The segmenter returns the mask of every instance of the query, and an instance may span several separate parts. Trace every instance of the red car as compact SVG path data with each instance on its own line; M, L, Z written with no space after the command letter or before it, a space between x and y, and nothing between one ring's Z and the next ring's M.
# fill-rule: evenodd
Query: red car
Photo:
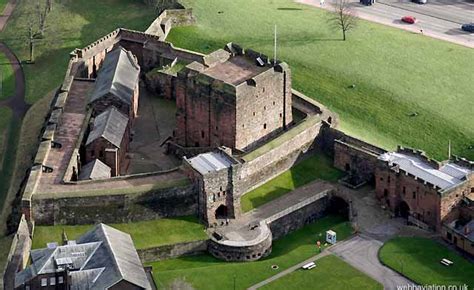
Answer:
M416 18L412 16L405 16L401 18L401 21L406 22L404 23L412 24L416 23Z

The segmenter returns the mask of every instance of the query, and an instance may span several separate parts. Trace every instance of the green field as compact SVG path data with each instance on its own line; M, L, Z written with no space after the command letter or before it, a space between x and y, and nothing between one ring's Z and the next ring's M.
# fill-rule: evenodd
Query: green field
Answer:
M0 0L0 14L1 16L6 6L6 4L10 1L8 0Z
M332 160L324 154L318 153L302 161L283 173L264 184L244 195L241 199L241 205L242 211L247 212L261 205L279 197L297 188L317 179L327 180L335 182L342 177L343 173L332 166Z
M33 103L47 94L61 84L66 70L70 52L76 48L82 48L117 28L122 27L144 31L157 16L153 10L146 7L142 1L120 0L106 0L102 1L88 0L64 1L55 0L53 5L53 9L47 19L47 27L44 39L37 42L35 46L35 65L24 65L27 85L26 97L28 102ZM26 38L29 18L35 20L37 15L33 13L36 1L19 1L19 4L15 10L4 32L0 35L15 52L21 60L29 60L28 42Z
M177 46L206 53L222 47L229 41L273 56L273 35L274 23L278 28L278 58L290 64L295 88L323 103L340 115L341 127L344 131L368 141L389 148L394 148L398 144L420 148L437 159L446 158L448 140L452 140L454 153L474 159L474 149L467 149L474 144L474 121L472 117L474 83L472 79L474 72L474 50L409 32L361 20L356 30L349 33L347 41L341 41L340 32L333 30L328 22L329 12L295 3L291 0L239 0L231 1L209 0L202 1L184 0L182 4L192 8L198 21L196 26L173 29L167 39ZM409 116L415 112L419 114L415 117ZM354 83L356 88L349 88Z
M265 279L274 275L283 270L317 254L315 243L318 239L324 239L326 230L332 229L337 232L339 241L346 238L352 233L351 225L341 217L335 216L328 216L308 225L303 228L280 239L274 242L272 248L272 254L268 257L260 261L241 263L234 263L226 262L216 259L209 255L203 255L179 258L156 262L152 264L154 274L154 278L158 286L163 288L176 279L184 279L198 289L212 290L233 289L233 277L235 274L236 285L236 289L244 289ZM276 270L271 269L271 265L278 265L280 269Z
M421 238L403 238L399 237L386 242L381 249L379 253L379 258L383 263L413 280L422 285L430 285L434 284L441 285L458 285L467 284L470 290L474 286L474 264L463 258L453 251L432 240ZM440 262L444 257L454 262L452 266L448 267L444 266Z
M199 223L195 217L182 217L181 218L165 219L130 223L114 224L110 224L112 227L130 234L137 249L142 249L175 243L202 240L208 239L204 230L204 226ZM65 229L68 239L72 240L76 239L93 227L93 225L87 225L65 226L57 225L59 226L37 226L35 229L32 248L42 248L46 247L46 243L55 241L61 244L63 229Z
M353 267L346 263L336 256L331 255L316 261L317 267L308 271L300 269L271 283L259 289L266 290L300 290L304 289L321 290L331 289L332 290L344 290L348 289L373 290L378 289L382 290L383 286L379 283Z
M9 108L5 107L0 107L0 172L1 172L3 161L4 152L6 147L6 143L7 139L8 129L10 125L12 117L12 112Z
M0 53L0 79L1 85L0 96L0 100L2 100L7 99L7 98L12 96L15 92L15 82L13 69L11 65L9 60L7 58L3 53Z

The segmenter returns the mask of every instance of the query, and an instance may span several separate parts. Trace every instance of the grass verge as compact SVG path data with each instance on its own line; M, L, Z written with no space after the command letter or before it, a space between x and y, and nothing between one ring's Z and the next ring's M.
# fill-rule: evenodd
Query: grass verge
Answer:
M154 278L160 288L165 288L176 279L183 279L194 286L197 289L215 290L228 289L233 289L234 281L234 276L236 289L245 289L294 265L318 253L315 244L318 239L323 240L325 236L325 231L331 229L337 232L339 241L351 236L352 230L349 223L341 217L337 216L328 216L304 227L274 242L272 248L272 252L270 256L260 261L241 263L230 263L219 260L207 254L195 256L185 257L156 262L151 264L154 270ZM280 269L274 270L270 267L273 265L278 265Z
M241 199L241 207L243 212L249 211L281 196L297 188L317 179L327 180L335 182L342 177L343 173L332 166L332 160L324 154L318 153L300 162L290 169L286 171L262 185L244 195Z
M15 91L15 83L14 72L11 63L3 53L0 53L0 83L1 87L0 92L0 100L3 100L8 98L14 95ZM0 10L1 8L1 0L0 1Z
M457 285L468 284L470 290L474 285L474 264L460 256L455 252L440 244L432 240L424 238L419 238L397 237L385 243L379 252L379 259L386 265L421 285ZM442 258L446 258L454 262L453 266L447 267L439 263Z

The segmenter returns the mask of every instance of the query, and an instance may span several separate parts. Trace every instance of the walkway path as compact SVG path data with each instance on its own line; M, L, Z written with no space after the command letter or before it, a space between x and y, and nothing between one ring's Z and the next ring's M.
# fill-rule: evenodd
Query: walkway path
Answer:
M17 0L10 0L6 5L2 15L0 15L0 31L4 31L3 30L7 23L17 4Z
M0 42L0 52L5 54L11 65L14 72L15 82L15 91L14 95L0 102L0 106L7 106L13 111L14 117L22 119L26 113L30 105L25 102L25 77L19 60L17 57L6 44Z
M267 279L248 288L248 290L252 290L257 289L274 281L295 271L299 269L305 265L311 262L314 262L322 258L331 254L328 250L325 251L310 258L279 273Z
M350 197L352 204L354 216L352 222L358 228L361 233L356 235L349 239L339 242L335 245L328 248L321 254L316 255L273 276L250 287L249 289L256 289L274 281L299 269L305 264L323 257L329 254L333 254L339 257L360 271L366 274L382 284L385 289L397 289L397 286L409 285L413 285L414 283L396 272L381 264L378 258L378 252L384 241L398 235L429 235L429 233L412 227L406 226L402 219L395 219L391 218L387 211L383 210L377 203L374 192L369 188L364 188L357 190L352 190L337 184L332 184L337 188L339 196L343 196Z

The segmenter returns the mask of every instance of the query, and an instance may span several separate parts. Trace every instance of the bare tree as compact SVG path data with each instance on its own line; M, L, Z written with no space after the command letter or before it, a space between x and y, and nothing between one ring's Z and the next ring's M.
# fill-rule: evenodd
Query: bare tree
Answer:
M334 6L334 14L331 19L335 27L341 30L343 35L343 40L346 41L346 33L351 30L356 26L357 18L353 10L350 5L350 0L336 0Z

